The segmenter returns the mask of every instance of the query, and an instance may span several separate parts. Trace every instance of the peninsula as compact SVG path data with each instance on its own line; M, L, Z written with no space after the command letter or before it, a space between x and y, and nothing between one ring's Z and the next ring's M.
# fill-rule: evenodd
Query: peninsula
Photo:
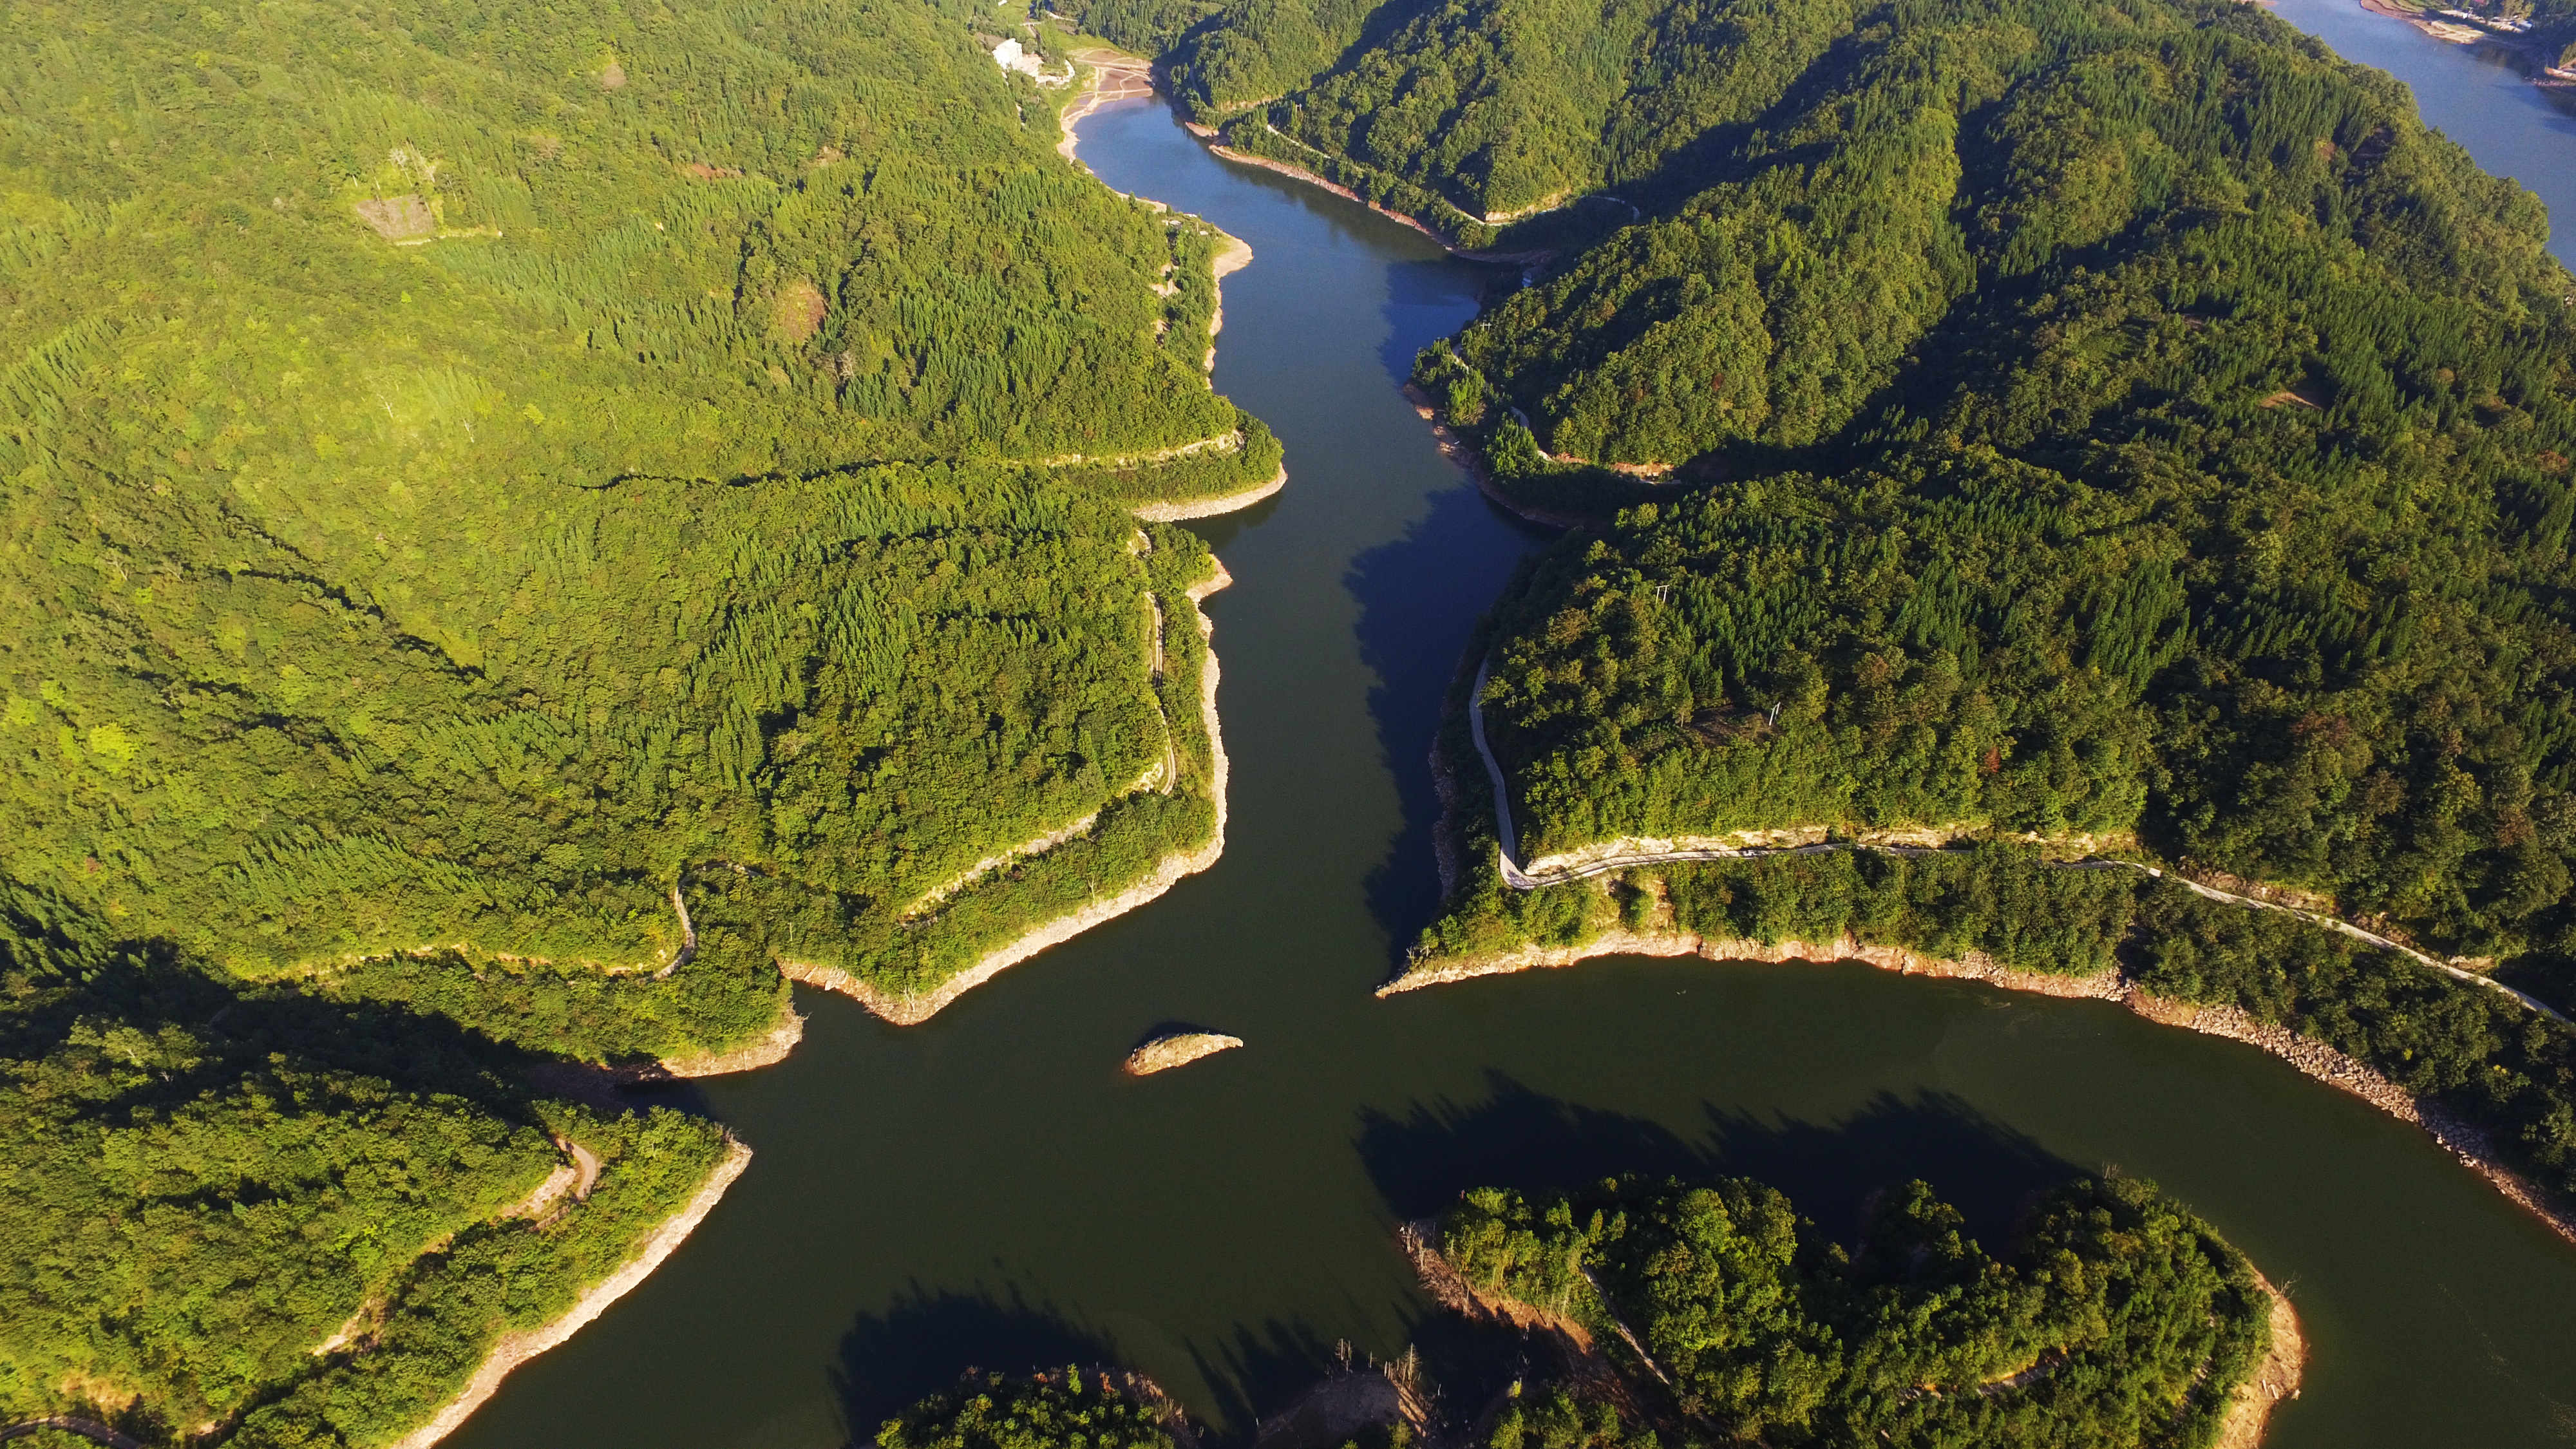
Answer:
M1969 1238L1965 1219L1917 1180L1871 1194L1852 1240L1824 1233L1776 1190L1755 1180L1609 1180L1574 1194L1471 1189L1440 1219L1406 1225L1397 1235L1427 1294L1446 1311L1519 1337L1516 1353L1490 1332L1452 1342L1452 1354L1501 1362L1450 1364L1509 1384L1483 1401L1446 1396L1413 1350L1386 1364L1355 1365L1346 1343L1324 1380L1271 1413L1252 1433L1263 1449L1436 1446L1446 1449L1629 1449L1641 1445L2075 1445L2111 1449L2197 1444L2253 1449L2275 1405L2299 1394L2306 1346L2291 1302L2200 1219L2146 1182L2083 1177L2034 1198L1999 1256ZM980 1371L884 1424L878 1449L1195 1449L1197 1435L1158 1389L1134 1372L1066 1367L1025 1378Z

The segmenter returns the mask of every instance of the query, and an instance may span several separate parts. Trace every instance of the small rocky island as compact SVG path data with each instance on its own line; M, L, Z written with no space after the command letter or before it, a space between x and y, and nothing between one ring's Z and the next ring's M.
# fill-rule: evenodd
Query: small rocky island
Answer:
M1157 1037L1138 1047L1125 1061L1123 1069L1127 1075L1140 1077L1177 1068L1211 1055L1246 1045L1240 1037L1204 1032L1174 1032Z

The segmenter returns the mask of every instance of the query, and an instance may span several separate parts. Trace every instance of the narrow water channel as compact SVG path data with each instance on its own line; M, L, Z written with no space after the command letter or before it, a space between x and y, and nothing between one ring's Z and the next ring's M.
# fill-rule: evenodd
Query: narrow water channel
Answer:
M1387 1356L1420 1339L1436 1366L1455 1362L1454 1339L1414 1290L1388 1230L1480 1181L1544 1185L1624 1170L1749 1172L1779 1183L1828 1229L1846 1230L1872 1186L1923 1175L1996 1243L2025 1192L2080 1167L2152 1176L2190 1202L2296 1296L2315 1352L2305 1396L2277 1418L2276 1446L2543 1446L2576 1440L2576 1255L2412 1131L2248 1048L2150 1025L2114 1008L1892 976L1865 968L1623 961L1371 999L1435 904L1427 750L1440 691L1473 619L1539 536L1496 514L1448 463L1395 390L1415 350L1469 318L1484 276L1364 209L1207 156L1157 103L1127 103L1083 123L1082 155L1109 183L1203 214L1251 243L1257 260L1228 281L1216 383L1285 437L1293 481L1276 500L1204 528L1238 582L1212 600L1234 791L1225 859L1152 906L1012 970L920 1028L887 1028L844 999L807 993L808 1038L787 1064L689 1093L757 1149L751 1171L670 1264L570 1343L527 1366L451 1443L462 1449L836 1449L962 1369L1115 1359L1146 1370L1222 1431L1234 1434L1316 1374L1339 1340ZM1145 1082L1115 1072L1140 1037L1175 1022L1241 1034L1248 1048Z

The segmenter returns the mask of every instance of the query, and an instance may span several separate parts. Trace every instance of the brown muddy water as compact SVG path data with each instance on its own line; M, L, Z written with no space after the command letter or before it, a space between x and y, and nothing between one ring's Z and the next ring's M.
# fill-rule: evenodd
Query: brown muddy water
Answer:
M1848 1230L1872 1187L1925 1176L1995 1244L2030 1190L2108 1164L2178 1192L2294 1295L2315 1353L2304 1394L2276 1417L2276 1446L2537 1446L2576 1442L2576 1252L2488 1189L2420 1134L2250 1048L2152 1025L2118 1008L1838 967L1623 960L1372 999L1435 906L1429 744L1440 692L1475 617L1542 535L1496 513L1446 460L1396 390L1416 349L1467 321L1489 276L1359 207L1206 155L1156 102L1126 102L1084 121L1081 154L1110 183L1204 215L1252 244L1257 260L1228 280L1216 382L1286 439L1292 482L1277 499L1201 526L1239 582L1211 600L1233 777L1231 841L1222 863L1147 908L1012 970L919 1028L885 1027L842 998L802 992L809 1034L785 1065L696 1087L679 1099L730 1124L759 1155L718 1209L661 1272L570 1343L524 1368L450 1443L460 1449L836 1449L971 1364L1004 1369L1114 1359L1147 1371L1228 1436L1314 1377L1340 1340L1383 1356L1419 1341L1454 1404L1483 1396L1473 1359L1413 1286L1389 1230L1477 1183L1563 1184L1618 1170L1737 1171L1776 1181L1828 1230ZM2462 106L2511 146L2490 166L2565 189L2576 181L2576 135L2506 85ZM1118 1071L1133 1046L1175 1027L1235 1033L1247 1047L1149 1080ZM2409 54L2448 75L2475 60L2354 10L2398 43L2366 58L2406 73ZM2297 21L2350 0L2288 0ZM2441 118L2485 157L2488 135Z

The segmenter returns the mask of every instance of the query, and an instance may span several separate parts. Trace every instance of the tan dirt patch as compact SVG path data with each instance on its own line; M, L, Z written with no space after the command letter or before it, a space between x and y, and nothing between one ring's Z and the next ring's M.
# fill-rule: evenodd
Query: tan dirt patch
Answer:
M788 341L802 342L811 338L819 329L826 311L826 301L813 282L799 278L782 288L773 305L772 321L777 332Z
M400 242L430 236L435 230L435 219L422 198L415 193L401 196L358 201L355 208L357 215L388 241Z
M2256 1282L2270 1300L2270 1346L2264 1359L2238 1388L2212 1449L2251 1449L2263 1439L2270 1414L2278 1403L2298 1397L2307 1354L2300 1320L2287 1297L2257 1271Z

